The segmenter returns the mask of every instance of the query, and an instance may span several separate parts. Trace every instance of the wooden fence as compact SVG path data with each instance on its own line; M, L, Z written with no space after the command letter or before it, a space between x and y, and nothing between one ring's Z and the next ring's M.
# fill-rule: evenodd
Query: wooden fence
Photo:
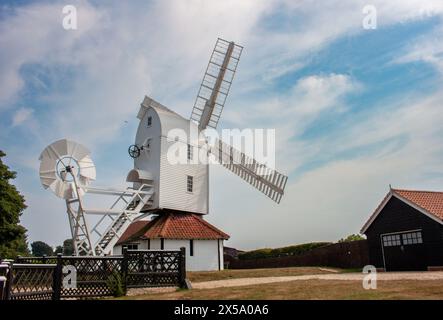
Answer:
M12 263L0 265L0 277L4 274L6 282L0 280L0 291L3 283L4 288L0 293L0 299L15 300L51 300L100 297L114 295L109 281L119 279L124 289L138 287L185 286L185 247L178 250L162 251L150 250L125 250L122 256L95 257L89 256L63 256L59 255L55 257L19 257ZM76 281L74 286L71 281L63 284L63 278L72 272L76 273L74 277L69 278Z
M361 268L368 264L369 264L368 249L366 240L361 240L359 241L345 242L333 244L311 250L303 254L276 258L246 259L245 260L229 258L225 260L227 268L234 269L274 268L282 267L305 266L325 266L341 268Z

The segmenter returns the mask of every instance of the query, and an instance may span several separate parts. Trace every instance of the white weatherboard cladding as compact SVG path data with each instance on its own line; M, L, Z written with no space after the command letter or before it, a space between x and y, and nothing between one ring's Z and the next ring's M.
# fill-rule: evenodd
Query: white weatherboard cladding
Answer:
M113 255L121 255L122 253L122 246L120 245L116 245L113 247L112 254Z
M172 164L168 161L167 152L168 148L174 144L183 144L184 150L186 150L186 143L182 142L170 141L166 138L162 136L161 149L166 151L162 152L160 174L161 178L160 187L160 207L205 214L208 213L208 165L200 164ZM193 193L187 191L187 176L193 176ZM197 152L194 150L194 156L197 156Z
M157 208L159 204L159 193L160 171L160 156L161 148L160 143L161 129L160 120L156 111L152 108L148 108L140 121L136 136L135 144L138 146L143 146L150 138L150 150L143 150L140 154L140 156L134 159L134 168L143 170L149 172L153 178L153 181L148 182L154 185L153 208ZM148 117L152 117L152 121L151 126L148 127Z
M218 243L223 243L223 241L211 240L193 240L194 250L194 255L190 257L190 240L181 240L165 239L164 242L165 249L178 249L181 247L186 247L186 270L191 271L202 271L219 270L219 256ZM221 260L220 261L222 269L223 267L223 258L221 253ZM152 239L151 241L151 248L152 246Z
M145 97L140 109L138 116L140 122L137 133L135 144L141 147L150 138L150 151L142 151L139 157L134 160L134 167L151 173L154 185L153 208L158 208L179 210L205 214L208 214L208 197L209 187L208 182L209 166L206 164L172 164L168 159L168 151L171 146L175 144L182 145L186 159L186 149L188 142L181 140L177 141L168 139L168 133L174 129L181 129L190 137L191 126L197 132L197 127L194 123L167 109L150 98ZM197 159L199 152L199 145L198 136L196 133L189 142L193 148L193 155ZM193 193L187 192L187 176L193 176ZM151 117L152 121L151 126L148 127L148 117Z
M170 239L164 239L164 250L178 250L182 247L186 247L186 271L204 271L219 270L219 260L220 262L220 268L223 269L223 240L194 240L194 255L190 257L190 240ZM150 239L150 250L161 250L161 239ZM148 240L141 240L135 242L140 250L148 250ZM113 254L118 255L122 254L122 245L114 246Z

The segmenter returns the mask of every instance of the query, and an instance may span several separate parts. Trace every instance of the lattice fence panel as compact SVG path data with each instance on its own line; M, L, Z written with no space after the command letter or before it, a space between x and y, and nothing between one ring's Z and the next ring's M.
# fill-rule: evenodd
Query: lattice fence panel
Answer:
M53 292L53 282L56 265L18 264L14 264L11 270L10 283L10 300L51 300Z
M109 286L109 281L117 275L121 277L124 285L129 288L136 287L182 286L185 273L185 256L184 251L150 250L129 250L122 256L96 257L86 256L30 257L18 257L13 265L13 284L10 298L19 299L51 299L53 295L53 284L57 290L57 298L59 291L61 299L79 299L113 295ZM76 287L70 288L62 286L62 270L63 266L73 266L76 271ZM59 268L56 277L57 281L53 280L56 266Z
M127 287L140 287L163 286L175 286L180 284L180 263L181 255L180 251L151 251L147 250L141 251L133 251L129 250L126 254L127 272Z
M61 298L81 298L105 296L112 295L108 283L111 277L113 277L115 273L121 273L122 257L63 257L62 261L64 266L70 265L75 267L77 271L77 284L76 288L62 288L61 293Z

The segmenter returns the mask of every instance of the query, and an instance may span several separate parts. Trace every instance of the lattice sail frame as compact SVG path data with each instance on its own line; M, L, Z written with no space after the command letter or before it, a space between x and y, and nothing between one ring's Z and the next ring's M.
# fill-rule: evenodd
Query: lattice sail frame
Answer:
M216 129L239 62L243 47L231 42L218 38L210 59L194 105L191 116L191 121L195 121L199 125L199 129L202 131L208 127ZM216 140L214 145L208 148L217 161L277 203L281 200L287 180L286 176L246 155L220 140Z
M216 161L251 185L277 203L279 203L284 193L284 191L288 177L277 171L268 167L264 164L260 163L253 158L248 156L244 153L236 149L230 145L216 138L213 145L209 147L209 151L214 157Z
M216 128L229 92L237 67L243 48L243 47L231 42L218 38L212 53L206 70L191 114L191 119L199 124L199 128L202 130L208 127Z

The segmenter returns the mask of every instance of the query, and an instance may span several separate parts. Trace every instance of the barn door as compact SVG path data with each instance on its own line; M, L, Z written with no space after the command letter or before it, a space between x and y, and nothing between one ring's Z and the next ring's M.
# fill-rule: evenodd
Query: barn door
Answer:
M422 235L421 231L415 231L411 232L406 232L384 235L382 237L383 252L385 261L386 271L403 271L422 270L426 270L427 268L425 249L423 243Z

